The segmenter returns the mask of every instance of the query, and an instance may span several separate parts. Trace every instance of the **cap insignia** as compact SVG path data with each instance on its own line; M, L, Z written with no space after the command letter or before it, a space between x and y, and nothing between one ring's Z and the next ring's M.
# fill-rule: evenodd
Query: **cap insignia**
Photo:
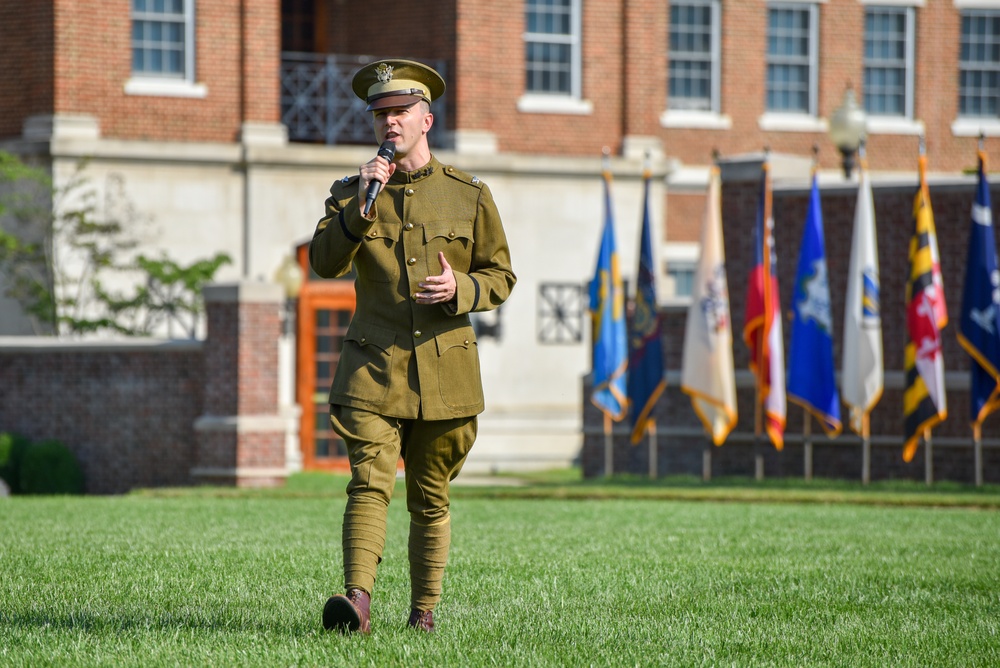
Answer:
M375 69L376 75L379 82L386 83L392 80L393 74L393 66L383 63L379 63Z

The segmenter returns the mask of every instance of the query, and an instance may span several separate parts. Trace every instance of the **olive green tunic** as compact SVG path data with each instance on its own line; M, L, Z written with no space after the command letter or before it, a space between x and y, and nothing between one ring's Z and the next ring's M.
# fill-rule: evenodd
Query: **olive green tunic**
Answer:
M374 220L363 219L359 205L357 175L334 183L309 249L310 264L319 277L334 278L348 274L353 264L356 269L356 311L347 333L330 393L330 403L355 407L395 418L439 420L475 415L485 410L476 340L468 313L495 309L507 299L516 281L500 216L488 187L477 178L432 159L425 167L408 173L397 169L377 198L370 214ZM424 278L442 273L437 252L442 252L456 275L456 300L449 304L418 305L413 298Z

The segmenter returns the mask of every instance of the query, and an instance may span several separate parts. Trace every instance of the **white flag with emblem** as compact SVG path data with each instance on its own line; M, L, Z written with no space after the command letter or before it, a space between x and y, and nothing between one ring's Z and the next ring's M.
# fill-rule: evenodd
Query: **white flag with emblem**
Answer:
M841 397L850 409L850 426L856 432L861 434L864 418L880 399L883 389L883 356L881 326L879 268L874 208L870 180L867 171L862 170L857 199L845 305Z

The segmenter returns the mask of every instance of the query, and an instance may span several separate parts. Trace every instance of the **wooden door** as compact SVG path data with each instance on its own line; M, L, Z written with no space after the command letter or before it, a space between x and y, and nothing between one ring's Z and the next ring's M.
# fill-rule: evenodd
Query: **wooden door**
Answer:
M300 292L297 313L297 368L296 399L302 410L300 429L300 443L304 470L349 471L349 464L344 443L332 430L329 419L329 389L338 362L343 341L355 309L356 301L352 277L345 280L324 280L309 271L306 245L297 250L298 260L306 278Z

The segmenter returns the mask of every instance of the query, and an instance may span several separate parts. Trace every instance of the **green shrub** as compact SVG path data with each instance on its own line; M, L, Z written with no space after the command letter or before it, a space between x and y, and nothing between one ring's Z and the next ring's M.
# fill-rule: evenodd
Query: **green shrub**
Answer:
M20 467L20 489L22 494L79 494L83 492L83 476L82 471L73 453L63 444L53 439L30 444L22 456Z
M12 494L20 493L19 468L23 454L29 445L29 441L18 435L0 431L0 478L5 481Z

